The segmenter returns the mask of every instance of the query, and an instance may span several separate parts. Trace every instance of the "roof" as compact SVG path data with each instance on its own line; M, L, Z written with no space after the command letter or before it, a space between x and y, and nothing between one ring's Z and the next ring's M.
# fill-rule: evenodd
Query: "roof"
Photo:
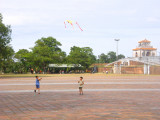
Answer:
M135 48L137 49L133 49L133 51L142 50L158 50L155 48Z
M117 61L107 64L106 67L108 66L112 66L110 65L115 64L121 61L121 62L124 61L132 61L139 62L150 65L155 65L160 66L160 62L159 61L160 57L158 56L154 57L156 56L152 57L154 56L150 57L132 57L128 58L120 59Z
M149 43L152 42L146 39L138 42L139 43Z
M60 68L75 67L83 67L79 64L49 64L49 67Z

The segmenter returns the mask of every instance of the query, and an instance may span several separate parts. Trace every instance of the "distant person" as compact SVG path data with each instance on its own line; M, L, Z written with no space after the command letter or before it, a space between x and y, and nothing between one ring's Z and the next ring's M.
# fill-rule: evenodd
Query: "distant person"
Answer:
M59 74L62 74L62 71L60 69Z
M31 74L33 74L33 69L31 69Z
M83 95L83 86L84 84L83 77L80 77L80 80L78 81L79 85L79 91L80 95Z
M35 94L37 89L38 90L38 94L40 94L40 80L43 78L39 78L37 75L36 77L36 89L34 90Z

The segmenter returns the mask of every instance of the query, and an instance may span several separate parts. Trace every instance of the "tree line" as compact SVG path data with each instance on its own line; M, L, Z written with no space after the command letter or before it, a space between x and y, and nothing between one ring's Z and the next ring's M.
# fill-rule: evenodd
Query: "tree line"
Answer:
M5 25L3 22L3 18L1 14L0 15L0 71L7 73L13 72L16 73L26 73L32 69L36 71L40 71L40 70L44 72L48 71L48 65L51 64L79 64L83 67L79 68L84 70L89 68L91 64L96 63L109 63L115 61L116 61L116 53L112 51L111 51L106 54L103 53L97 57L93 54L93 49L89 47L82 47L74 46L70 48L70 52L68 56L65 51L64 51L59 47L63 45L53 37L49 37L45 38L43 37L39 39L35 42L35 44L30 50L26 49L21 49L17 52L15 52L10 43L11 41L11 35L12 31L10 25ZM119 54L118 59L125 58L125 56L124 55L120 55Z

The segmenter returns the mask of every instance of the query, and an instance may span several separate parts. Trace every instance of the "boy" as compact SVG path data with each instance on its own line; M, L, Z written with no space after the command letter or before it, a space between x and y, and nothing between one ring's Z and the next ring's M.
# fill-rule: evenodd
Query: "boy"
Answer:
M38 79L40 78L37 76L36 77L36 89L34 90L35 94L37 89L38 90L38 94L40 94L40 82L39 81L43 78Z
M83 77L80 77L80 80L78 81L79 85L79 91L80 95L83 95L83 89L82 89L84 84Z

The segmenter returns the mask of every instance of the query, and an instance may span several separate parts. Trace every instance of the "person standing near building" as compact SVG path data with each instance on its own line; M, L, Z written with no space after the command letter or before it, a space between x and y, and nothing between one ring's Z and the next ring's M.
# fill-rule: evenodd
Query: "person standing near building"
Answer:
M78 81L79 85L79 91L80 95L83 95L83 86L84 84L83 77L80 77L80 80Z

